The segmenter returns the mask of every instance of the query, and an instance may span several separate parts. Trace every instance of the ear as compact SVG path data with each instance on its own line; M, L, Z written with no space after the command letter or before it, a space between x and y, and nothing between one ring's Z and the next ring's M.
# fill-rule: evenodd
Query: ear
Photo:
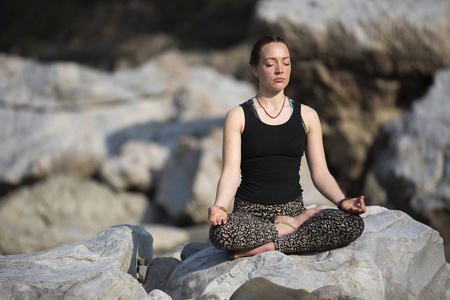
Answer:
M258 67L254 65L252 65L251 68L251 70L253 74L256 78L259 78Z

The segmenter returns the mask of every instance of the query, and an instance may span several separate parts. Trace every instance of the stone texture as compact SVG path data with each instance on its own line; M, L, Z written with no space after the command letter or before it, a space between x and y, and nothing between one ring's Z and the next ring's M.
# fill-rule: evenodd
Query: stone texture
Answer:
M338 299L341 295L341 288L338 286L333 285L329 285L317 289L311 292L316 297L321 300L334 300Z
M185 244L189 242L189 234L186 229L170 226L159 224L144 224L143 227L145 229L152 235L154 241L153 250L155 254L164 252L169 251L177 247Z
M310 291L332 284L341 287L343 295L359 299L402 299L410 297L416 299L447 299L450 295L450 266L445 262L442 239L437 232L429 227L414 220L401 211L387 210L380 207L370 207L364 217L366 227L362 236L349 246L343 248L316 254L294 255L287 255L274 251L264 253L251 257L230 261L227 252L216 249L211 245L182 261L172 274L168 288L165 292L175 299L187 299L209 294L219 295L221 299L227 299L245 282L254 278L262 277L276 284L295 289L303 289Z
M450 234L448 230L450 223L450 107L450 69L445 69L436 74L433 85L425 96L416 102L406 114L386 125L381 132L374 146L371 168L366 184L368 200L372 197L369 193L375 191L382 191L373 193L373 197L377 197L379 202L394 208L401 209L420 219L425 220L434 228L439 231L446 242L450 242Z
M238 288L233 294L230 298L230 300L258 300L262 299L269 300L318 300L318 298L303 289L295 289L287 288L281 285L275 284L270 281L266 279L261 277L257 277L250 280L245 283Z
M149 264L148 269L147 275L147 279L143 287L149 293L156 289L163 291L167 288L168 281L172 273L180 263L178 259L171 257L157 257Z
M4 198L0 207L0 254L14 254L34 252L50 248L62 243L69 243L83 240L103 229L113 225L126 223L134 225L141 223L148 206L148 201L143 195L128 193L115 193L106 186L95 182L71 177L52 177L31 187L25 187Z
M180 258L182 261L186 259L196 253L211 245L209 243L205 243L193 242L191 243L189 243L184 246L180 254Z
M104 161L101 166L100 171L101 178L116 190L126 190L131 189L146 192L151 188L152 184L155 185L154 178L155 174L161 171L165 165L170 155L171 150L156 143L152 143L135 141L127 141L121 148L118 156L109 158Z
M137 68L110 73L102 72L70 63L42 63L7 55L0 55L0 138L5 141L0 150L0 182L15 185L30 177L40 179L56 173L76 174L83 178L92 176L100 163L110 156L116 155L124 143L130 140L153 142L162 142L164 147L174 145L179 135L198 131L199 126L207 134L215 124L212 120L223 118L229 109L255 94L254 86L219 73L206 66L189 68L179 53L172 51ZM149 178L143 178L142 171L137 179L138 187L148 184ZM136 184L132 182L113 182L119 187ZM196 119L211 120L201 122ZM173 124L168 121L181 121Z
M214 201L218 180L220 176L222 165L221 145L222 143L222 130L213 130L210 135L201 139L190 136L180 138L177 148L173 158L168 164L163 173L155 201L162 206L176 223L182 225L187 224L208 222L207 215L207 209Z
M86 240L78 243L62 245L45 251L28 254L5 256L0 256L0 299L104 299L116 300L122 296L127 296L133 299L151 299L136 279L137 258L142 257L150 261L152 257L152 236L140 227L122 225L109 228Z
M329 164L339 179L342 187L347 190L355 190L364 171L364 164L369 150L380 127L390 120L400 115L412 102L423 94L431 83L431 77L438 69L450 66L450 20L448 16L450 12L450 6L447 0L407 0L394 2L387 0L368 2L364 0L339 0L335 1L319 0L312 1L274 0L262 0L257 2L253 36L258 37L263 34L272 33L279 34L287 39L291 48L292 64L292 77L286 93L294 99L311 106L317 110L322 121L325 147Z
M0 138L9 142L3 144L0 150L0 181L12 184L17 184L27 177L41 178L55 172L74 173L82 173L78 169L89 169L82 174L89 175L96 162L111 152L116 151L127 135L137 134L136 126L150 120L162 122L167 120L172 115L171 102L163 92L168 88L161 79L154 76L155 72L140 73L142 79L153 84L139 84L143 81L132 81L119 73L111 74L96 71L70 63L61 63L43 64L15 57L1 55L0 60L0 96L1 102L0 117L1 123ZM117 133L125 129L129 129L118 138ZM76 159L72 160L72 153Z

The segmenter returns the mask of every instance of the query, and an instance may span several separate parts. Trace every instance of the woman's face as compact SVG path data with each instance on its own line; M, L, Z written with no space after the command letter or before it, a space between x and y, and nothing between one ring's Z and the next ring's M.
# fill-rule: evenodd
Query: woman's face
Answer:
M284 89L288 84L290 79L291 69L290 53L286 45L278 42L274 42L266 45L261 49L261 54L259 64L256 66L252 66L252 73L258 78L260 91L264 90L270 92L275 92L277 93Z

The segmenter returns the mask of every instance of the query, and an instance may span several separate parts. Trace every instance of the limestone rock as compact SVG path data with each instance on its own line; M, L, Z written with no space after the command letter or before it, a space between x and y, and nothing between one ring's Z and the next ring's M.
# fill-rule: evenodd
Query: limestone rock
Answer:
M168 281L172 273L180 263L178 259L171 257L157 257L149 264L148 268L147 279L143 287L149 293L156 289L164 291L166 289Z
M262 0L256 4L254 31L255 38L263 34L274 33L286 38L290 46L293 66L290 84L285 92L293 98L316 109L322 121L324 137L324 144L328 162L339 179L342 187L346 190L354 189L363 173L368 152L381 126L402 114L410 104L424 93L431 83L431 77L437 70L450 66L450 17L450 6L447 0L408 0L392 2L388 0L368 2L364 0L338 0L292 1Z
M71 63L40 63L12 56L0 55L0 138L5 141L0 150L0 182L16 185L28 177L40 179L58 173L90 177L95 173L99 164L109 156L117 154L124 143L131 139L149 142L162 141L167 142L167 138L161 134L176 129L180 131L170 132L169 136L176 139L187 130L193 130L189 124L171 125L168 121L179 121L196 123L196 119L223 119L227 111L255 93L253 86L219 73L208 67L194 67L189 69L179 53L172 51L137 68L109 73L98 71ZM137 177L129 178L106 176L116 186L136 185L140 188L145 188L149 181L142 168L129 175ZM209 132L214 122L204 122L193 127L204 126L203 131ZM126 168L129 164L120 163L112 168Z
M119 156L107 159L102 165L100 171L101 177L116 190L123 190L132 189L144 192L148 191L152 184L154 174L162 170L169 157L170 150L156 143L152 143L133 141L127 141L121 148Z
M201 223L207 222L207 209L214 201L218 179L219 179L222 166L221 146L222 142L222 130L213 130L210 135L202 139L198 139L192 136L180 137L176 153L164 171L156 198L156 202L165 208L167 212L178 224Z
M141 82L132 81L119 73L111 74L94 70L69 63L40 63L16 57L0 55L0 123L0 138L5 141L0 149L0 181L12 184L19 184L24 178L31 177L41 178L56 173L68 174L79 173L85 176L91 176L98 161L110 153L114 153L129 136L149 135L152 125L147 126L145 132L141 129L143 123L167 121L172 115L172 103L167 92L167 87L155 71L146 73L135 70L141 77Z
M144 224L143 227L152 235L154 243L153 246L153 250L155 254L165 252L173 249L179 246L186 244L189 240L189 234L186 229L163 225L159 224Z
M186 259L196 253L202 250L210 245L211 244L207 243L191 242L193 243L189 243L184 246L180 254L180 257L182 261Z
M242 81L238 81L230 75L221 74L209 67L203 66L194 66L189 69L185 84L183 84L177 92L175 99L175 105L179 111L177 115L179 120L189 120L197 118L223 118L227 112L238 105L256 94L255 88L251 85Z
M432 87L426 95L415 103L410 111L400 118L393 121L385 126L374 146L372 162L372 171L376 179L375 183L386 195L386 204L397 209L401 209L417 217L430 222L431 226L440 232L446 242L450 242L450 234L448 230L450 223L450 171L450 119L450 68L437 73ZM370 191L370 181L366 185Z
M158 289L155 289L149 293L150 300L172 300L172 298L168 295L162 291Z
M148 201L143 195L128 193L115 193L106 186L91 181L61 176L63 177L52 177L47 180L40 182L29 188L25 187L9 195L2 202L0 209L0 250L1 254L14 254L34 252L53 247L59 244L80 241L107 227L118 224L140 224L148 206Z
M341 287L343 295L359 299L401 299L409 297L420 299L424 297L435 299L447 299L450 295L450 265L445 262L442 239L437 232L429 227L414 220L402 212L372 206L364 216L365 230L362 236L349 246L325 252L300 255L288 255L273 251L247 258L242 258L230 261L228 253L210 246L185 259L173 272L166 293L175 299L187 299L209 294L219 295L221 299L227 299L245 282L254 278L262 277L276 284L295 289L303 289L310 291L332 284Z
M230 300L258 300L262 299L269 300L318 300L318 298L303 289L292 289L272 283L272 282L262 277L258 277L250 280L245 283L236 290L230 298Z
M94 298L116 300L122 296L127 296L133 299L151 299L136 279L137 258L141 257L151 261L152 257L152 236L140 227L122 225L109 228L88 239L77 243L61 245L51 249L40 252L28 254L5 256L0 256L0 299L56 299L63 298L90 299Z
M317 289L311 292L316 297L321 300L338 300L341 295L341 288L337 286L333 285L329 285Z

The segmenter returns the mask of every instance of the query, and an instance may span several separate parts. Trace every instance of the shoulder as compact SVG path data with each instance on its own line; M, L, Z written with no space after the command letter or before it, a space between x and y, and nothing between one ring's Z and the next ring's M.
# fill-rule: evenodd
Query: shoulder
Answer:
M301 105L301 115L308 130L308 132L312 129L317 126L320 126L320 120L318 115L316 111L312 108L306 105L302 104Z
M228 112L226 115L226 118L229 119L236 119L243 118L244 116L244 112L243 108L239 105L240 106L235 107L229 111Z
M241 106L237 106L229 111L226 116L225 123L225 127L239 129L242 133L242 130L244 126L245 118L243 109Z

